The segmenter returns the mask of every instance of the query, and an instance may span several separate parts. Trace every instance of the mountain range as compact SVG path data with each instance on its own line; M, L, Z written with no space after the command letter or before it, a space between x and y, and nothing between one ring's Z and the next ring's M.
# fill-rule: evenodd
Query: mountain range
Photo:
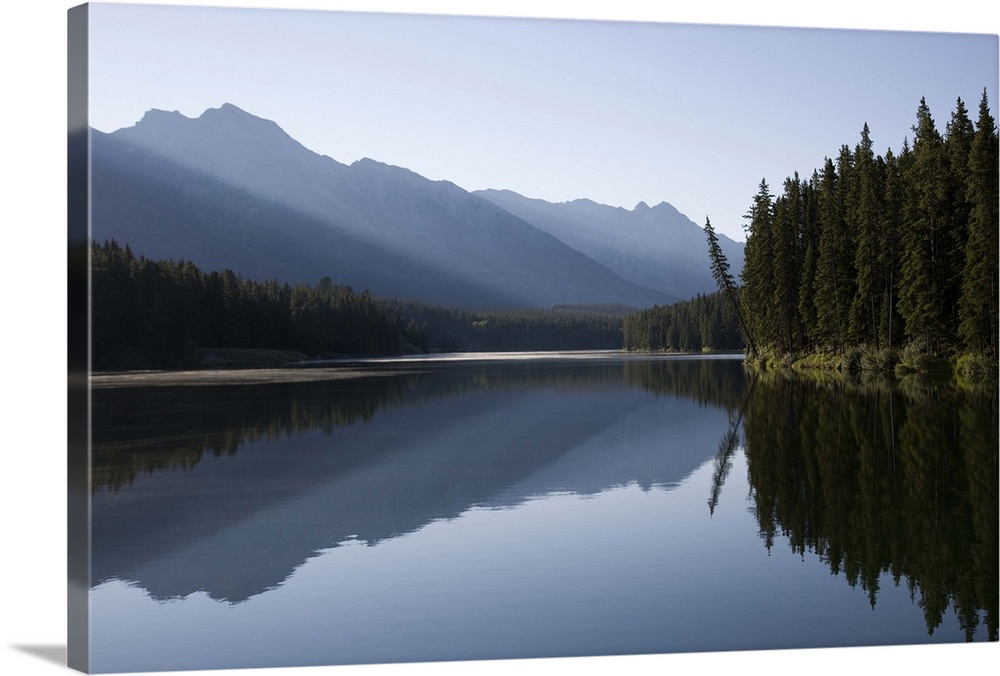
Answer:
M683 298L714 291L716 286L707 262L705 231L667 202L651 207L642 201L632 210L600 204L587 199L556 203L527 198L509 190L484 190L475 192L504 209L554 236L608 268L623 278L645 287ZM743 267L743 244L720 234L720 245L731 266L731 271L737 278Z
M114 239L147 258L190 260L204 270L230 269L248 278L314 284L324 277L376 294L469 308L548 307L559 304L612 303L640 308L669 303L715 289L708 267L704 231L667 204L625 210L581 200L557 205L498 190L471 193L448 181L432 181L409 170L366 159L347 165L307 149L274 123L227 104L194 118L161 110L149 110L137 124L108 134L91 129L91 234L98 241ZM723 246L737 274L742 265L742 245L723 238Z

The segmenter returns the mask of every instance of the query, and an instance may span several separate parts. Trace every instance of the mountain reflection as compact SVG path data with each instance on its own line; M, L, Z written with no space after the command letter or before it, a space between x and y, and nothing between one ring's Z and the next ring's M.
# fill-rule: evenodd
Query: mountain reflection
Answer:
M480 366L418 364L409 366L409 371L394 376L282 384L172 387L139 387L96 389L92 392L93 438L92 484L94 491L123 489L144 474L170 469L192 469L206 453L215 456L235 454L243 444L316 430L329 431L333 428L372 420L378 413L443 397L457 397L472 391L551 387L583 390L611 386L640 388L648 392L690 398L702 405L732 409L739 403L745 376L737 363L712 360L677 361L635 360L622 363L593 363L589 364L541 363Z
M534 362L448 365L416 364L393 376L281 385L99 389L93 391L93 583L117 578L137 582L155 598L177 598L199 590L234 603L281 584L296 567L319 551L349 540L372 544L415 531L436 520L455 518L473 507L507 507L553 491L590 494L632 482L644 488L675 485L710 457L728 420L726 412L740 403L746 380L739 360L644 360L581 363Z
M834 575L843 574L850 585L863 587L875 607L881 574L890 573L897 585L905 583L923 611L929 633L933 633L950 607L954 609L968 641L983 622L990 640L998 640L998 421L996 392L981 392L913 383L902 387L888 382L815 381L778 374L767 374L759 379L749 396L744 429L752 505L766 546L770 549L777 535L785 536L796 553L812 552L826 562Z

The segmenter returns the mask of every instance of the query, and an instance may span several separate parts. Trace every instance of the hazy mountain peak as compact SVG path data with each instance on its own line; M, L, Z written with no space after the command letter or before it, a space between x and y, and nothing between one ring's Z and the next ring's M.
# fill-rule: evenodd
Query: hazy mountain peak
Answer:
M448 181L428 179L408 169L365 158L346 166L306 148L272 121L252 115L229 103L207 110L194 120L178 112L150 111L139 124L97 138L95 235L130 243L135 252L160 258L186 258L207 269L231 269L261 279L280 274L284 280L309 282L335 273L339 282L381 294L470 307L546 307L558 304L613 303L642 307L673 302L674 296L631 283L586 255L510 213Z
M170 111L154 108L145 112L139 123L154 123L174 121L184 119L189 119L176 110Z
M651 212L658 213L665 213L672 217L681 217L685 221L693 221L685 215L680 212L671 204L665 201L662 201L649 209Z
M675 296L689 298L698 293L711 293L716 287L708 263L703 228L663 200L653 207L641 200L633 209L598 204L590 200L580 199L557 204L525 198L511 191L479 191L484 197L585 254L631 282ZM719 240L736 275L743 266L743 245L720 234Z
M210 114L217 112L233 115L239 115L249 117L253 117L257 119L261 119L245 111L232 103L226 102L216 109L207 109L203 114Z
M210 123L214 126L224 127L230 129L252 130L258 133L278 134L291 139L276 122L253 115L230 103L225 103L218 108L208 108L198 119L203 122Z
M366 157L364 157L351 163L352 168L364 169L374 171L397 171L412 174L416 173L406 168L393 165Z
M224 103L218 108L209 108L196 118L189 117L176 110L170 111L154 108L147 111L135 126L141 126L145 127L163 125L172 125L190 123L195 119L213 121L222 121L229 125L237 120L248 121L256 121L277 127L276 123L255 116L230 103Z

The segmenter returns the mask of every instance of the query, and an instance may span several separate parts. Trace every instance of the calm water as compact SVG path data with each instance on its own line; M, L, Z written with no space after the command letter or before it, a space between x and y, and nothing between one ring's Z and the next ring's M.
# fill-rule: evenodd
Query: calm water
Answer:
M997 396L912 384L815 382L779 377L749 379L739 360L632 357L394 364L395 373L342 381L232 386L95 389L91 658L97 672L898 644L998 639Z

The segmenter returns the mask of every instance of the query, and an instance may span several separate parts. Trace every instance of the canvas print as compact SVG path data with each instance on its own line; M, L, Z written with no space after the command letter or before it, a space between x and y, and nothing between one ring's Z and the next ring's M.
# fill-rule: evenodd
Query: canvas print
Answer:
M69 10L69 252L70 310L69 663L78 670L101 673L987 642L998 640L998 37L989 35L95 3Z

